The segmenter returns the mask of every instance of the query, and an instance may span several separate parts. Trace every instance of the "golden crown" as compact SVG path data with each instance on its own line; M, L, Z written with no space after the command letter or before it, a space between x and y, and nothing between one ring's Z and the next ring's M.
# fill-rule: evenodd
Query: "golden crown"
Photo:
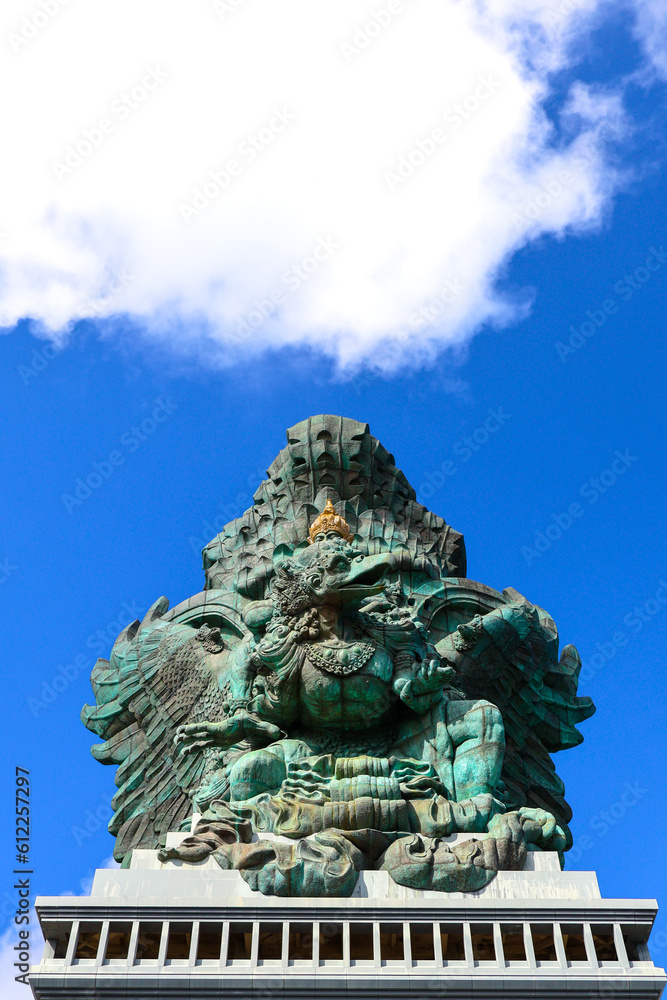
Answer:
M331 501L327 500L324 510L318 516L310 527L309 536L309 544L312 544L319 533L335 532L342 536L348 542L352 540L352 535L348 525L344 518L337 514Z

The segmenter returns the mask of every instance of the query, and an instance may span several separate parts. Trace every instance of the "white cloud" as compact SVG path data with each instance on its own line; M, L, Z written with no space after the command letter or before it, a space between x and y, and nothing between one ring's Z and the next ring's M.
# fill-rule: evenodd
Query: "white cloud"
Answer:
M95 875L95 871L91 869L87 873L80 881L80 888L76 893L69 890L63 890L58 894L62 896L81 895L90 895ZM97 870L106 869L120 869L120 864L111 855L102 861Z
M17 959L16 945L19 941L18 931L25 929L25 925L18 927L12 922L0 936L0 997L4 1000L24 1000L32 994L23 983L17 982L15 977L22 972L15 967ZM41 961L44 945L44 941L35 909L30 911L29 935L30 966L37 965ZM90 871L80 882L79 890L75 893L70 890L64 890L59 893L60 896L90 895L94 873ZM113 869L120 867L113 857L108 857L101 863L100 868Z
M636 0L637 8L636 35L644 47L652 67L660 78L667 79L667 7L663 0Z
M64 339L75 320L129 314L141 335L183 350L196 349L213 364L282 345L314 346L347 367L366 361L384 368L421 361L446 346L463 345L482 324L507 324L526 310L526 301L506 302L493 285L514 251L544 233L561 235L598 225L619 179L606 163L605 146L626 128L618 95L574 86L559 137L543 111L549 73L567 65L574 47L607 8L605 0L494 0L479 4L457 0L221 0L189 6L172 0L101 0L93 5L77 0L5 0L0 28L8 49L4 64L3 135L12 137L2 167L5 202L0 215L0 277L3 286L0 326L31 316L56 340Z

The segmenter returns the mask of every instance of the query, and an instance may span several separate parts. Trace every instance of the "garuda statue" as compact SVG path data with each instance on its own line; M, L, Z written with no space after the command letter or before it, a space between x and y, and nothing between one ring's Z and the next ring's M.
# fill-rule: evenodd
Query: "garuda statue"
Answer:
M91 678L97 704L83 709L83 723L106 742L92 748L97 760L118 766L110 832L116 836L115 858L127 866L133 848L160 849L160 857L198 863L212 856L223 869L236 869L253 889L284 896L351 895L360 870L386 870L395 882L417 889L472 892L488 884L499 870L520 870L529 851L569 849L571 812L549 754L582 742L575 725L595 712L591 699L576 697L581 658L571 644L558 656L558 632L551 617L511 588L500 592L467 579L463 537L421 504L394 460L361 422L319 415L295 426L244 516L230 523L204 550L205 590L171 610L163 597L118 636L108 660L98 660ZM167 831L192 831L178 848L164 848Z

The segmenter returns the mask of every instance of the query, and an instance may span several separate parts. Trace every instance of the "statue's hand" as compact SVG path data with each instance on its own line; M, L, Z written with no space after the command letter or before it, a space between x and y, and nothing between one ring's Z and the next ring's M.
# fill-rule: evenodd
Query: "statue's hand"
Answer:
M546 811L540 808L521 807L517 810L501 816L494 816L489 823L488 830L495 839L511 839L517 843L534 844L541 849L555 851L563 850L566 845L566 839L563 830L558 826L554 817Z
M415 676L411 680L411 695L416 696L431 693L441 690L453 679L455 672L451 667L445 665L438 659L433 658L419 663Z
M194 753L212 746L227 748L246 739L254 746L264 746L286 736L278 727L247 712L240 712L220 722L204 722L187 724L179 727L174 741L178 749L183 753Z

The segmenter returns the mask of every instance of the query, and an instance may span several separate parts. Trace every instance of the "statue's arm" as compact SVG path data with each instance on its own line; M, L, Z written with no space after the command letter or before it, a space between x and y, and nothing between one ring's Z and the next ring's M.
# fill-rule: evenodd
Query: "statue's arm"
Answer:
M234 652L229 679L229 692L228 696L229 708L229 714L233 715L237 711L247 708L253 697L253 689L258 669L258 665L254 662L253 657L255 645L255 639L243 643Z
M296 631L281 627L255 639L249 650L251 665L247 669L252 674L251 697L247 707L249 712L284 729L295 722L299 712L299 690L304 648L298 644Z
M297 685L282 682L274 675L257 676L255 690L253 696L247 707L248 712L285 729L294 723L297 719L299 702Z
M258 642L252 639L240 646L235 653L230 676L226 717L220 720L188 724L181 727L175 740L183 752L195 752L208 746L227 748L243 741L259 748L286 736L285 728L295 721L298 710L298 691L296 683L294 646L285 650L280 663L268 663L258 652Z

